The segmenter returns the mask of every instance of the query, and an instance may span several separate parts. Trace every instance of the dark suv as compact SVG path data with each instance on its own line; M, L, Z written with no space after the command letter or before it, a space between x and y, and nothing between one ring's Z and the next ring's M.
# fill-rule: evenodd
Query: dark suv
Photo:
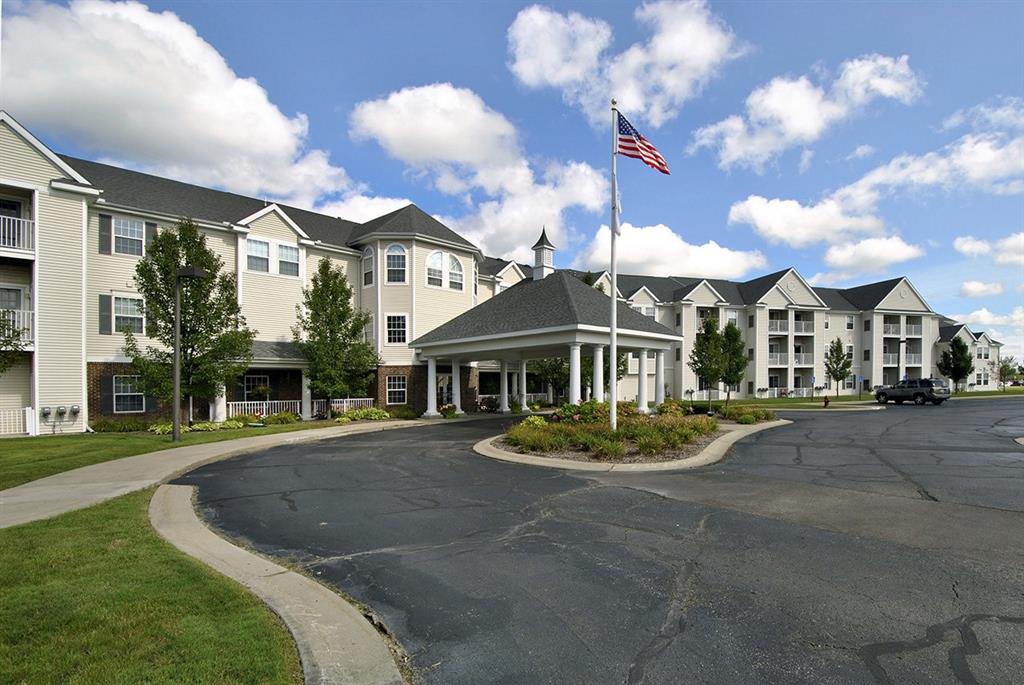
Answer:
M891 386L884 386L876 391L875 396L877 403L884 404L891 400L897 404L901 404L909 399L919 406L929 402L937 406L949 399L950 391L946 381L942 379L915 379L901 381Z

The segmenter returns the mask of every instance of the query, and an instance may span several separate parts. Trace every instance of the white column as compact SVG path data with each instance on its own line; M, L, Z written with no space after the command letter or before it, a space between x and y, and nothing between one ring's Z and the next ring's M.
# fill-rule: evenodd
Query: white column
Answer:
M452 372L451 376L452 380L452 394L453 402L457 414L462 414L463 412L461 405L461 369L459 359L452 359L451 364Z
M212 402L212 420L216 422L222 422L227 419L226 398L226 389L221 385L218 389L218 393Z
M647 370L648 366L647 361L647 348L639 350L637 407L639 412L643 414L650 413L647 405L648 399L647 384L648 386Z
M312 401L308 372L302 369L301 376L301 416L304 421L312 419Z
M665 400L665 350L656 350L655 367L655 402L656 406L660 406Z
M428 358L427 361L428 370L427 375L427 409L424 415L426 417L434 417L438 416L437 403L437 383L436 358Z
M524 412L528 411L527 394L527 362L524 360L520 360L519 375L518 373L519 381L520 409Z
M579 404L581 397L581 354L581 343L573 343L569 345L570 353L569 403L573 404Z
M554 404L554 388L551 383L546 384L547 404Z
M501 360L500 365L500 386L499 409L499 413L509 413L508 370L508 365L505 360Z
M593 377L592 381L593 387L593 399L599 402L604 402L604 346L596 344L593 348Z

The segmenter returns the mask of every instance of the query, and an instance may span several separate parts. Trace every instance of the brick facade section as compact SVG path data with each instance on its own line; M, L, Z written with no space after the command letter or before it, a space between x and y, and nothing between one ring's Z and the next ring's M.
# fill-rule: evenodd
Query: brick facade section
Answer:
M156 410L142 413L118 414L113 413L112 405L106 412L102 400L103 393L113 394L113 375L137 375L132 365L127 363L101 362L88 362L86 368L87 397L90 421L105 419L137 418L150 422L171 418L171 403L156 402ZM205 400L200 404L194 403L197 420L205 420L208 412ZM187 417L187 404L182 414Z
M427 366L423 364L410 366L378 366L376 377L371 383L370 390L376 406L384 409L395 408L395 405L387 405L386 377L390 375L403 375L407 377L407 406L418 414L425 413L427 406ZM472 411L476 410L479 382L479 370L474 367L462 366L460 375L462 407L464 411ZM441 364L437 373L442 373Z

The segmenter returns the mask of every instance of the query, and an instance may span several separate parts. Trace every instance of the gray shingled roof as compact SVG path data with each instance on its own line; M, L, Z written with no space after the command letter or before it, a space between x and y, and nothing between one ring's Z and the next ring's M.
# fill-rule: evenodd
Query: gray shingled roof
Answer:
M476 250L476 246L413 204L404 207L364 223L353 231L350 241L357 242L372 233L391 234L413 234L427 236L465 246Z
M546 229L542 227L542 232L540 236L536 242L531 249L535 250L539 247L545 247L554 250L555 246L550 242L546 235Z
M511 260L493 257L484 257L479 264L478 270L481 275L491 276L495 276L512 263ZM517 263L517 265L524 275L525 278L532 278L533 267L527 264Z
M187 216L194 219L215 222L236 222L258 212L269 204L265 201L86 160L61 155L62 159L84 176L96 187L103 191L102 199L114 204L176 216ZM277 203L282 210L314 240L337 246L345 246L350 240L357 223Z
M411 346L457 340L471 337L521 333L545 328L572 325L610 326L610 310L608 296L585 284L577 278L564 272L558 272L539 280L525 280L491 298L415 340ZM655 321L632 310L624 303L619 302L617 316L619 328L673 336L674 332Z
M958 334L959 330L965 326L964 324L956 324L952 325L940 325L939 330L939 342L949 342ZM968 331L970 333L969 328Z
M755 279L737 284L743 303L747 304L756 303L791 269L787 268Z
M252 351L254 360L285 360L304 361L303 356L294 342L280 341L265 341L255 340L252 344Z
M858 311L858 307L845 298L842 290L834 288L816 287L813 289L826 305L832 309L843 311Z
M843 290L842 295L860 310L873 310L896 286L903 278L899 277Z

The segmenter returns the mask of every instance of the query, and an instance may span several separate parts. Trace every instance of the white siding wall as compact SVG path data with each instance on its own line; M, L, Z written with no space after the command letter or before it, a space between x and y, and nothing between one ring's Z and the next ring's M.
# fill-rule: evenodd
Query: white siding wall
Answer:
M30 406L32 394L31 385L31 353L24 353L20 359L0 377L0 409L19 409Z
M66 176L65 172L59 169L30 145L4 122L0 126L0 178L13 180L45 187L51 180Z

